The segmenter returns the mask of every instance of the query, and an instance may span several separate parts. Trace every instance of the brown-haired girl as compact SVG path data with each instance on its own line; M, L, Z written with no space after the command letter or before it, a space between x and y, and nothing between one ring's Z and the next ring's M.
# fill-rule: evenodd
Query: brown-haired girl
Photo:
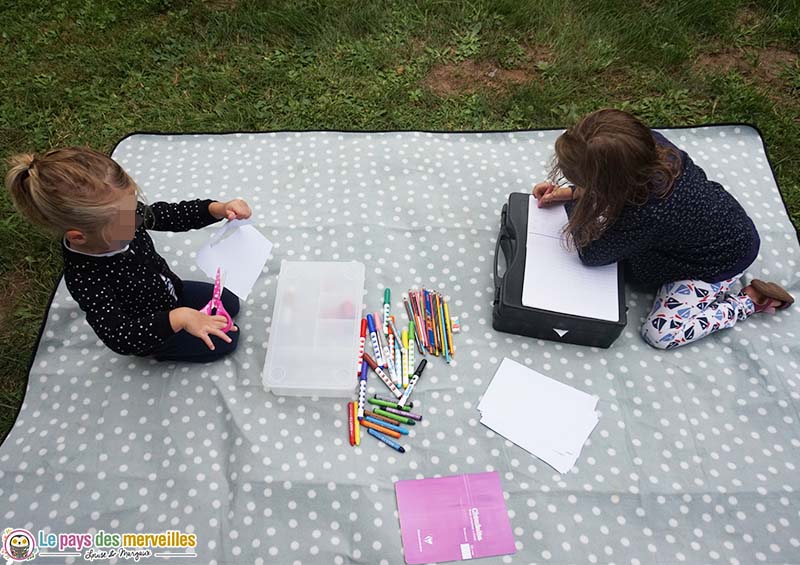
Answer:
M222 219L248 218L251 212L247 204L239 199L223 203L210 200L194 200L175 203L159 202L148 206L138 201L140 193L136 184L120 165L106 155L88 148L70 147L41 154L19 154L10 159L6 185L16 209L29 220L61 238L66 286L86 316L87 322L106 345L119 354L152 355L161 360L210 361L233 351L238 343L237 327L229 334L222 332L227 320L221 316L210 316L199 311L211 298L213 286L208 282L181 281L157 252L146 230L183 231L201 228ZM239 311L238 297L226 290L222 294L223 305L232 317Z
M708 179L704 171L684 152L630 114L619 110L607 109L589 114L557 138L551 180L536 185L532 191L541 207L565 201L569 220L564 230L585 265L598 266L623 261L628 282L659 289L653 307L642 328L642 337L652 346L663 349L677 347L699 339L720 329L727 328L757 312L786 308L794 302L793 297L775 283L754 280L737 294L729 291L758 255L760 239L753 223L739 203L720 184ZM561 186L555 179L564 179L570 186Z

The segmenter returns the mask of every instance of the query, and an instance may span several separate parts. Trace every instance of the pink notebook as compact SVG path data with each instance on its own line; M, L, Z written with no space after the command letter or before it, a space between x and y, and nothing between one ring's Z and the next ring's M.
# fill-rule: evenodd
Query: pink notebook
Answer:
M515 544L498 473L493 472L425 479L398 481L395 485L405 560L409 565L425 563L470 559L515 553Z

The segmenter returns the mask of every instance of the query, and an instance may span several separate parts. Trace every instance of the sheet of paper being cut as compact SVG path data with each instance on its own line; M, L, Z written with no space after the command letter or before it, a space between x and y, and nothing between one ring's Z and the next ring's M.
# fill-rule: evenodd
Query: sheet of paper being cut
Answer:
M224 274L224 286L236 295L242 302L246 301L271 253L273 245L249 220L233 220L225 223L220 229L213 233L209 240L197 253L197 265L209 278L214 278L218 266Z

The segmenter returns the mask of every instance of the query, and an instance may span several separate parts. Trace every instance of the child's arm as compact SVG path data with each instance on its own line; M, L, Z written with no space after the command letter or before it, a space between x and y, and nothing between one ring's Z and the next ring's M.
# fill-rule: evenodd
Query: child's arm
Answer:
M638 221L636 217L624 213L621 217L604 231L600 238L583 247L579 247L577 251L582 263L588 266L601 266L611 264L636 255L650 247L652 228L648 227L647 222ZM569 216L571 215L572 203L567 203L566 209Z
M146 229L158 231L173 231L178 232L199 229L216 222L223 218L234 219L239 218L244 219L250 216L250 209L246 202L240 199L235 199L228 202L219 202L208 199L202 200L198 199L175 203L163 202L157 202L147 206L141 202L137 204L137 213L144 217Z
M602 234L600 238L583 247L577 249L581 262L588 266L599 266L611 264L636 255L645 250L649 245L649 240L645 231L637 229L620 229L612 225Z
M106 288L94 284L79 273L71 273L65 279L67 287L72 296L86 315L86 320L104 344L119 355L140 355L145 354L159 346L170 336L183 328L210 344L209 334L217 335L227 341L231 340L227 335L214 332L214 326L224 327L226 322L220 317L221 321L195 310L184 308L154 312L143 312L141 316L130 316L119 308L113 292Z

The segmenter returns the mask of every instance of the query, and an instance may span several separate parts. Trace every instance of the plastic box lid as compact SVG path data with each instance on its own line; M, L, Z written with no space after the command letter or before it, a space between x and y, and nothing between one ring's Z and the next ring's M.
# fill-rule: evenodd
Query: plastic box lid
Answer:
M312 262L283 260L281 265L263 375L263 386L275 394L295 396L352 397L357 381L357 358L366 267L360 262Z

